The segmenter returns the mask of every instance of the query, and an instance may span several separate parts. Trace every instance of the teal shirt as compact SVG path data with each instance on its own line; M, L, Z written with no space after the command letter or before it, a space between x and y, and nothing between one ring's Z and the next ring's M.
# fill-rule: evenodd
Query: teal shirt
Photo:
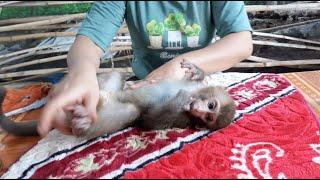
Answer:
M152 71L166 62L181 54L202 48L210 44L216 30L217 36L223 37L231 33L243 31L252 31L243 1L96 1L77 33L88 37L97 45L105 51L110 45L113 39L124 20L126 20L132 41L132 45L134 56L132 67L135 74L138 78L142 79Z

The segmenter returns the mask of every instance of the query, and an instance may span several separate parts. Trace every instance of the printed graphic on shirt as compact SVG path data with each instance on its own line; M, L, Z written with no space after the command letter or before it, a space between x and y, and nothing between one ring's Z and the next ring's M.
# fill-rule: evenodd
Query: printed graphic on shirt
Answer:
M186 47L194 48L199 46L199 40L201 28L200 24L194 23L192 25L187 24L183 14L181 13L169 13L168 17L165 18L163 22L158 22L155 20L151 20L146 26L147 31L149 36L150 44L149 48L153 49L166 49L177 50L182 49ZM163 48L162 44L164 44L163 39L165 31L167 34L167 47ZM182 40L185 36L187 44L183 46L183 42Z

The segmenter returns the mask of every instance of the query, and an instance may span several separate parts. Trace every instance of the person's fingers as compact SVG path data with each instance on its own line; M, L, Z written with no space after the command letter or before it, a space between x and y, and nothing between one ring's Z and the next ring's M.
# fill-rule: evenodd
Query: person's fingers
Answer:
M99 96L97 94L91 93L84 99L84 105L88 112L88 114L91 118L94 123L97 122L97 107L99 99Z
M43 137L43 136L47 135L49 131L53 128L53 123L55 120L56 114L60 112L62 112L64 107L71 104L70 101L71 100L72 100L76 97L72 97L72 94L67 94L65 95L57 96L53 99L50 100L45 106L41 114L40 120L37 128L39 135Z
M37 128L37 130L40 136L43 137L47 135L49 131L53 128L54 114L55 113L57 113L57 108L53 101L52 101L45 105L45 106L41 115Z
M73 134L72 131L71 127L70 127L65 123L67 122L61 122L65 120L60 121L58 119L57 121L53 121L52 126L56 129L57 129L63 134L67 135L71 135Z

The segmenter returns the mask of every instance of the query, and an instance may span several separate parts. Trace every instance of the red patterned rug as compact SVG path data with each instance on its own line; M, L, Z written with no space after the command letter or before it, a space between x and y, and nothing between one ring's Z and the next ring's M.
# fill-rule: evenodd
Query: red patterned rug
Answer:
M272 74L252 74L227 73L219 75L214 75L206 82L210 84L223 84L228 86L228 90L237 103L237 111L234 123L226 128L215 132L201 131L196 131L189 129L171 129L160 131L144 131L134 128L128 128L113 134L103 136L88 140L83 140L63 135L56 131L52 132L16 162L2 178L251 178L320 178L320 144L319 121L307 104L303 97L283 76Z

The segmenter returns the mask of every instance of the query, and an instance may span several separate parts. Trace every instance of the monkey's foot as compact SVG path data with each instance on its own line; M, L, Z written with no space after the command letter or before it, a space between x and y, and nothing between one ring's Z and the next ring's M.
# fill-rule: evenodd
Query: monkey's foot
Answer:
M203 71L204 70L202 70L198 67L192 63L184 59L183 60L181 63L181 68L186 68L185 75L186 78L190 80L196 81L200 81L204 80L205 75Z
M77 136L80 136L85 134L90 127L92 122L88 115L88 113L84 107L80 105L78 106L76 106L73 112L73 117L71 121L71 123L72 133Z

